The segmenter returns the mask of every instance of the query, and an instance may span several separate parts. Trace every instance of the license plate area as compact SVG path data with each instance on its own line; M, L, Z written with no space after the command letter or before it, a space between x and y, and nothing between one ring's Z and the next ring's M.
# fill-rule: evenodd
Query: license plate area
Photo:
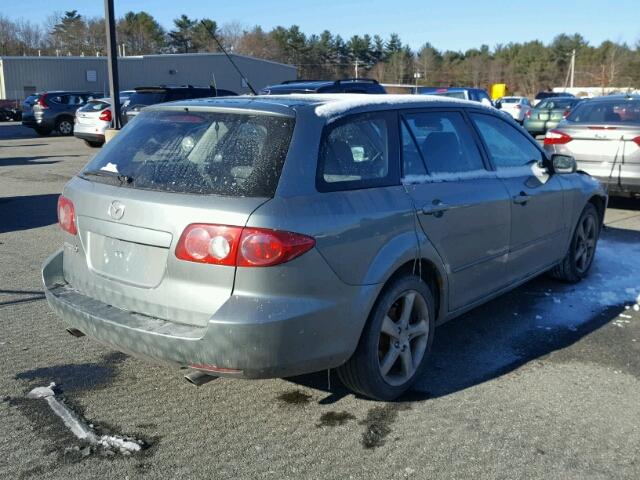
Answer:
M142 244L102 235L94 232L87 232L88 245L87 254L89 268L97 274L119 282L146 288L153 288L158 286L162 281L166 268L168 249L166 248Z

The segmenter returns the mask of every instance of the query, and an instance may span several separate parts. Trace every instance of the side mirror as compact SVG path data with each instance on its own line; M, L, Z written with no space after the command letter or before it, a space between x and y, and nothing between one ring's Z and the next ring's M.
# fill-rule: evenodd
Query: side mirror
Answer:
M553 154L551 158L552 168L553 166L553 172L559 174L566 174L575 173L577 170L577 165L576 160L572 156L556 154Z

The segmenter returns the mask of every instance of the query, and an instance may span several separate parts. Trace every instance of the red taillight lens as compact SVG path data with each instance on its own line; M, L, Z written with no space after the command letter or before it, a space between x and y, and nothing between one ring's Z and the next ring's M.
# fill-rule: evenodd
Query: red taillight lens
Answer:
M631 140L638 145L640 148L640 136L636 137Z
M36 99L35 105L39 106L42 109L48 109L49 107L46 103L46 95L40 95L37 100Z
M527 118L531 118L532 112L533 111L529 110L525 113L525 115Z
M220 265L250 267L265 267L287 262L313 248L316 241L312 238L304 235L288 232L258 228L245 228L233 226L202 224L191 224L183 231L176 248L176 257L182 260Z
M572 139L572 137L558 130L553 129L548 131L545 136L544 141L544 145L549 145L564 144L569 143Z
M259 267L275 265L289 261L311 249L315 244L315 240L307 236L289 232L252 228L245 228L242 233L237 265L247 267L252 266Z
M237 251L242 231L241 227L226 226L222 225L198 224L191 224L183 232L176 248L176 256L180 259L195 262L234 266L236 263Z
M112 115L111 110L107 108L100 113L99 120L106 121L110 122L112 119Z
M73 203L67 198L61 195L58 200L57 212L58 216L58 222L61 228L65 231L73 235L77 235L77 230L75 218L75 211Z

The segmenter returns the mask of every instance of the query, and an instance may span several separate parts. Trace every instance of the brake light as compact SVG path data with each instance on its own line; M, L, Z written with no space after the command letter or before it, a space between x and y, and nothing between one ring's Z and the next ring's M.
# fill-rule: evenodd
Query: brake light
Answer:
M567 108L563 113L563 115L562 113L563 118L567 118L569 116L570 112L569 108L568 110Z
M529 110L525 113L526 118L531 118L532 112L533 111Z
M40 108L43 109L48 109L49 107L46 103L46 95L40 95L36 101L35 104L36 105Z
M640 148L640 136L638 136L634 138L631 140L638 145Z
M544 145L550 145L565 144L569 143L572 139L572 137L565 133L558 130L552 129L547 132L544 139Z
M104 110L100 113L99 120L111 122L112 120L112 114L110 109L108 108Z
M175 251L176 257L182 260L203 263L232 266L247 267L265 267L285 263L305 253L315 245L315 238L295 233L268 229L206 224L192 224L186 227L179 240Z
M72 201L65 197L61 195L58 200L57 211L58 218L58 222L61 228L65 231L73 235L77 235L77 230L75 218L75 209Z

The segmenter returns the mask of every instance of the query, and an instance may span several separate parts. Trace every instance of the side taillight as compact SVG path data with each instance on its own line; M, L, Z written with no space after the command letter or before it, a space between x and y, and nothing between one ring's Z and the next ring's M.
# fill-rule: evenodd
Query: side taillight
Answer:
M71 200L61 195L58 200L57 211L59 226L65 231L73 235L77 234L76 218L74 205Z
M258 228L205 224L192 224L186 227L179 240L175 251L176 257L182 260L203 263L243 267L265 267L285 263L310 250L315 244L315 239L308 236L290 232Z
M563 118L567 118L571 112L571 110L570 109L566 109L563 113Z
M110 109L108 108L104 110L100 113L99 120L104 121L108 121L108 122L112 121L112 114Z
M638 136L634 138L631 140L638 145L640 148L640 136Z
M532 112L533 111L529 110L525 113L526 118L531 118Z
M555 129L552 129L547 132L544 139L544 145L549 145L566 144L573 140L571 136L565 133Z
M36 101L35 104L36 105L41 109L48 109L49 107L46 102L46 95L40 95Z

